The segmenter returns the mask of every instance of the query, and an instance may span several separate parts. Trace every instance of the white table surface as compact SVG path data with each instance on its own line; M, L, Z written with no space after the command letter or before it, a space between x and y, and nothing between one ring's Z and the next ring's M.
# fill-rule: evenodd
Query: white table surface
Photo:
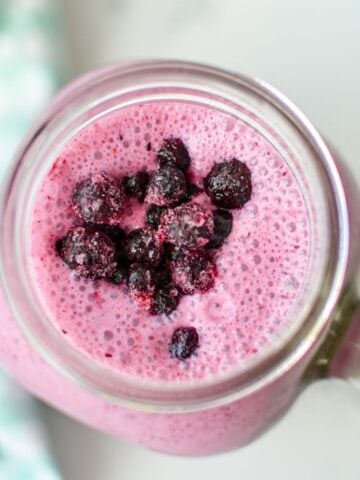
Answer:
M360 34L360 0L66 0L62 0L65 27L75 72L79 73L102 63L131 58L172 58L194 60L213 64L265 79L290 97L308 116L340 152L360 183ZM55 455L65 480L167 480L220 479L334 480L358 480L360 476L360 394L344 381L326 380L314 384L304 392L286 416L260 439L240 450L212 457L196 459L176 458L147 451L88 429L46 407L42 409Z

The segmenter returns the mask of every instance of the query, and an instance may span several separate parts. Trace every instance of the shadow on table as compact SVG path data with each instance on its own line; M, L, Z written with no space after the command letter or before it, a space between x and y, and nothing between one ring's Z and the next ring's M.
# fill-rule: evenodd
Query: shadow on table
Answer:
M98 480L102 478L107 478L107 468L115 456L121 464L122 449L123 443L119 440L114 439L93 430L69 418L46 405L41 403L40 411L44 422L54 460L62 476L63 480ZM126 453L124 456L124 463L126 460Z

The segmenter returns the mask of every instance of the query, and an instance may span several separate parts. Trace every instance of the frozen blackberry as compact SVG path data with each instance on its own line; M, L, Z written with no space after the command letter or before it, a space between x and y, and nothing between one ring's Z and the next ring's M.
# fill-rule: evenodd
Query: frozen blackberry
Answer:
M146 212L146 223L150 226L154 228L157 228L160 222L160 218L162 213L168 208L166 207L161 207L157 205L150 205Z
M212 238L214 231L214 222L212 214L204 208L196 203L189 203L179 206L173 209L169 209L161 215L159 230L159 235L161 240L172 244L191 248L202 247Z
M146 263L152 266L157 266L160 261L162 253L162 246L156 235L154 230L149 227L135 229L130 232L127 237L124 252L126 256L130 261L135 262Z
M185 360L191 356L196 350L199 346L199 337L197 331L194 327L178 327L173 333L169 342L168 348L171 356L175 357L180 360Z
M140 306L148 310L150 309L153 301L153 296L155 291L155 287L154 283L151 269L147 266L139 263L135 263L130 266L129 271L127 282L128 287L130 295L138 304Z
M81 276L93 279L105 278L113 275L116 269L116 250L114 244L106 234L83 227L72 227L62 240L57 242L55 247L59 255L67 265Z
M149 182L150 177L148 172L144 171L140 171L132 176L128 176L124 177L123 182L125 192L127 196L136 198L140 203L143 203L146 193L147 186Z
M231 212L227 210L218 209L213 211L214 227L214 234L210 241L206 244L206 248L210 249L214 249L219 248L223 245L224 241L229 235L232 231L233 217Z
M215 164L204 180L205 193L210 197L212 203L218 207L231 209L234 208L241 208L250 199L252 191L251 177L251 173L246 164L234 158L234 159Z
M161 288L157 289L154 294L151 305L149 310L152 315L159 315L164 314L168 315L178 307L179 301L179 292L176 287L172 286L173 287Z
M167 165L172 165L184 171L188 168L191 162L190 156L186 147L181 139L177 138L169 138L165 139L161 148L157 153L157 157L159 162L160 167Z
M215 282L215 278L217 273L216 265L208 255L203 250L182 250L174 260L170 261L170 268L173 282L180 290L184 294L188 294L201 293L206 291L213 287Z
M125 195L124 190L121 184L118 180L103 173L97 173L76 184L72 197L73 207L76 214L86 223L99 224L112 224L118 222L123 214L125 205Z
M160 206L169 206L177 203L182 198L186 191L186 179L184 173L171 165L167 165L152 173L149 183L147 193L145 200L146 202Z

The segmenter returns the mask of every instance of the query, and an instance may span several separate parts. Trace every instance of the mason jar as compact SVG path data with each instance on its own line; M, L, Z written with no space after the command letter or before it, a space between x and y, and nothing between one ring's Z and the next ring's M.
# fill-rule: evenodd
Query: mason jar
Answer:
M308 382L330 374L357 380L357 323L358 293L356 288L358 269L357 256L359 225L354 213L358 204L356 191L349 176L310 122L285 96L263 81L203 65L174 61L149 61L110 66L88 74L73 82L58 94L30 131L12 162L1 188L1 305L0 361L4 368L31 393L61 411L97 429L159 451L181 455L208 455L242 446L263 432L284 413ZM177 101L193 103L222 111L252 126L276 149L295 175L306 204L310 229L310 243L307 273L298 306L290 322L289 331L263 355L223 376L211 378L204 382L157 384L132 381L89 358L73 346L55 329L50 317L38 300L29 265L29 234L31 214L38 189L62 148L85 126L114 110L152 101Z

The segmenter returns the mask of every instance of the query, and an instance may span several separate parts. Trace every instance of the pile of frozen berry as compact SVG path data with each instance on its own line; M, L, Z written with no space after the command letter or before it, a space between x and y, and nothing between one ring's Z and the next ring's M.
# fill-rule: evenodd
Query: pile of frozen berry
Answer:
M73 226L65 236L57 241L55 247L58 254L65 263L79 275L91 279L104 279L117 285L126 282L130 296L142 307L152 315L169 314L178 307L181 296L205 292L213 287L217 271L211 250L220 248L232 229L232 215L229 209L240 208L251 198L251 174L246 164L235 158L215 164L203 181L204 190L216 207L213 211L202 206L193 199L203 190L191 182L189 176L190 154L180 138L164 139L162 147L157 153L158 169L152 172L141 171L121 179L112 177L104 173L98 173L77 183L72 195L73 211L82 222L82 226ZM198 338L195 328L182 327L174 332L169 344L170 353L180 359L186 359L198 346ZM130 197L141 203L149 203L143 227L126 232L119 226Z

